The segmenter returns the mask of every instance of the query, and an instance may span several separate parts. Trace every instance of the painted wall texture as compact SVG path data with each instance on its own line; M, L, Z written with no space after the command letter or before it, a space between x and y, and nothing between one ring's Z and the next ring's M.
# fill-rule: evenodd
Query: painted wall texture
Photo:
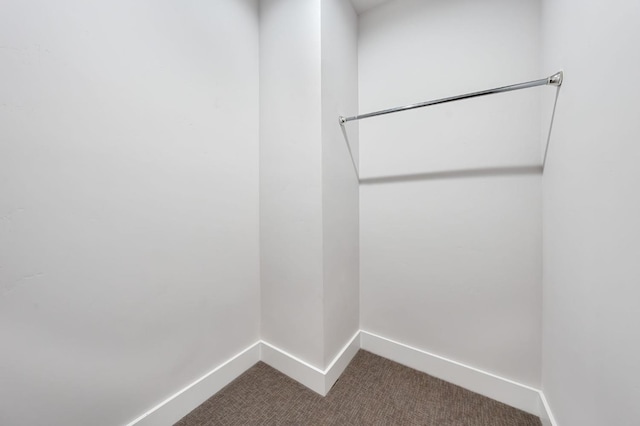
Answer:
M322 168L321 115L321 53L320 0L302 2L295 0L267 0L260 3L260 218L262 338L321 369L324 362L323 273Z
M325 368L359 329L359 186L357 176L346 143L350 145L356 164L358 159L358 124L351 124L343 129L338 123L338 116L358 111L357 16L349 0L323 0L321 11L322 45L322 162L323 184L323 252Z
M0 425L79 424L106 425L125 424L258 340L259 331L258 186L258 10L256 1L136 1L86 2L9 1L0 3L0 340Z
M536 88L362 120L360 124L360 161L362 182L360 195L361 325L363 329L535 387L540 385L541 293L541 206L540 91L553 89ZM540 78L540 13L538 1L435 1L399 0L384 4L359 15L359 100L361 113Z
M260 3L260 197L262 336L267 341L322 370L327 366L359 328L358 263L358 183L338 120L340 112L357 110L357 17L349 0L321 0L301 2L296 0L267 0ZM347 135L357 156L358 126L348 130Z
M640 157L640 111L638 101L640 97L640 51L637 46L640 39L640 3L623 1L610 2L558 0L544 1L542 9L543 61L545 72L560 66L564 69L566 79L560 91L543 183L543 235L544 271L542 387L559 425L607 425L628 426L636 424L640 416L638 370L640 355L640 284L640 169L637 164Z

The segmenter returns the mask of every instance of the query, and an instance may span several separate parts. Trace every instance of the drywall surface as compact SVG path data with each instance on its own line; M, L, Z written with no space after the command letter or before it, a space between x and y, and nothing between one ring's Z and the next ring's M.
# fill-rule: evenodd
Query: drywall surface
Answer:
M323 274L321 92L320 0L307 1L291 0L268 0L260 2L260 218L262 339L319 368L324 365L323 346Z
M360 14L381 4L390 0L350 0L354 8L357 13Z
M106 425L125 424L259 339L258 180L258 13L256 1L141 1L81 2L67 1L4 1L0 6L0 318L0 423L4 425Z
M357 174L349 154L348 141L356 163L358 146L358 124L351 124L343 129L338 122L338 115L356 113L358 104L357 39L357 16L349 0L322 0L321 14L322 96L322 181L324 310L324 354L326 367L359 329L359 191Z
M540 91L550 88L537 88L360 120L360 162L362 179L360 196L361 328L537 388L540 383L541 295L541 262ZM399 0L381 5L359 16L359 91L360 113L541 78L539 64L539 2L498 0L479 2L470 0L438 1Z
M638 101L640 97L640 51L637 44L640 39L640 3L626 1L600 2L592 1L544 0L543 5L544 63L545 71L564 68L565 82L560 91L543 184L544 193L543 236L544 269L543 306L543 390L559 425L608 425L625 426L636 425L640 417L638 367L640 356L640 242L640 169L637 164L640 157L640 111Z

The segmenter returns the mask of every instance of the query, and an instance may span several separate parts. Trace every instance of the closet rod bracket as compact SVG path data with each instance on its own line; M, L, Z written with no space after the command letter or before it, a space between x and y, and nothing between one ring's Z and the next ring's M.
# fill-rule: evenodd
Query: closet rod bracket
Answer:
M548 80L547 84L549 85L556 86L558 87L562 85L563 79L563 71L560 71L547 78L549 79Z

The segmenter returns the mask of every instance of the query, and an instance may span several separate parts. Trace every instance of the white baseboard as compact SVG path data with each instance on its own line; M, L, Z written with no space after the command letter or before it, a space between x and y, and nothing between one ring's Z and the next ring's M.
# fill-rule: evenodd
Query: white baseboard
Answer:
M540 394L538 390L526 385L521 384L478 369L380 336L361 330L361 348L383 357L439 378L532 414L540 416L539 410Z
M175 423L259 361L260 357L260 341L252 345L203 376L126 425L129 426L162 426L171 425Z
M360 331L357 331L347 344L342 349L336 356L324 372L325 376L325 395L327 394L349 364L360 348Z
M325 370L321 370L290 354L264 341L259 341L249 347L135 419L126 426L164 426L173 424L186 415L243 373L260 360L311 389L320 395L325 396L342 373L360 347L359 330L337 355L331 363Z
M261 345L261 360L268 365L293 379L319 394L324 395L325 385L324 372L318 368L262 340Z
M262 340L261 355L261 360L267 364L319 394L325 396L339 377L360 348L359 335L359 330L336 356L326 369L322 370Z
M324 371L264 341L259 341L129 423L127 426L156 426L173 424L247 370L260 360L309 388L322 396L326 395L360 348L447 381L540 417L543 426L558 426L543 393L536 389L449 359L361 330L353 336Z
M541 390L539 393L539 415L541 422L543 426L559 426L555 419L553 415L547 400L543 392Z

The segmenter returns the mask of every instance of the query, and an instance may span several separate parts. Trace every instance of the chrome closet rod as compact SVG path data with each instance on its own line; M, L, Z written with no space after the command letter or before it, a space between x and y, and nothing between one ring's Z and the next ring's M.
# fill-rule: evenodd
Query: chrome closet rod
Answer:
M516 84L480 91L428 101L402 106L373 112L347 117L340 116L339 119L340 124L343 125L348 122L372 117L387 114L414 109L439 104L466 99L493 94L506 92L544 85L561 86L563 79L563 72L560 71L548 77L537 80Z

